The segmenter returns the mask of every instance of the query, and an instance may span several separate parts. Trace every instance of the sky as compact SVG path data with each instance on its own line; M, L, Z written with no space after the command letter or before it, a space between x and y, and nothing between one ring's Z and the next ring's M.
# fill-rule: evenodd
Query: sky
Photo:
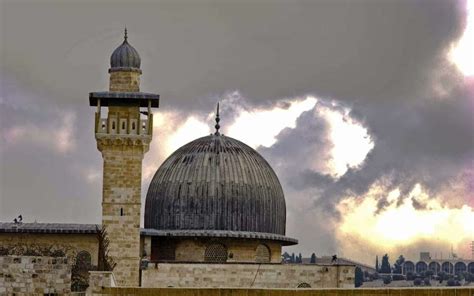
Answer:
M285 249L308 256L313 252L318 256L336 254L373 264L376 254L417 259L419 251L430 251L433 257L449 257L451 247L458 256L471 257L469 245L474 236L474 0L409 0L224 1L1 1L0 7L0 221L10 221L21 213L26 222L100 223L102 163L93 134L94 110L88 106L88 92L108 90L108 73L110 54L122 42L124 26L128 28L129 41L140 54L142 62L141 91L161 94L160 108L155 110L153 143L143 162L142 202L154 173L167 156L185 143L213 132L215 104L221 104L221 132L249 144L264 156L276 171L284 190L287 206L287 236L299 239L299 245Z

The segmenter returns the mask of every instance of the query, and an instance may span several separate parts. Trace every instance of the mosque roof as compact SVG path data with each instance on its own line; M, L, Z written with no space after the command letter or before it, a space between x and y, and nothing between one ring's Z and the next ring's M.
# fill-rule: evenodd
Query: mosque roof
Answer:
M90 234L97 233L97 227L100 227L100 225L92 224L83 224L61 223L18 223L0 222L0 233L30 233L69 234Z

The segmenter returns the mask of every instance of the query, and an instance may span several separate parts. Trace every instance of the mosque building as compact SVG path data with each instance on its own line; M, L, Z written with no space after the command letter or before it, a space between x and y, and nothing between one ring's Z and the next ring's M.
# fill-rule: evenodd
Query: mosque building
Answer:
M152 110L159 107L160 95L140 91L141 59L136 49L129 43L126 30L124 41L112 54L110 61L110 80L109 91L89 93L89 104L95 108L95 138L103 159L102 225L87 224L41 223L0 223L0 261L11 255L27 261L29 255L51 256L58 250L64 253L70 268L70 283L73 290L80 290L92 284L106 285L104 279L108 279L107 285L153 287L259 287L263 288L332 287L354 287L354 266L341 264L281 264L282 247L297 244L298 240L286 236L286 208L283 189L273 169L259 153L247 145L220 132L219 106L216 113L215 132L190 142L172 153L157 170L149 186L145 201L144 228L140 228L142 160L153 138L153 117ZM113 272L103 269L104 255L112 261ZM90 281L75 282L77 278ZM46 247L51 251L41 254Z

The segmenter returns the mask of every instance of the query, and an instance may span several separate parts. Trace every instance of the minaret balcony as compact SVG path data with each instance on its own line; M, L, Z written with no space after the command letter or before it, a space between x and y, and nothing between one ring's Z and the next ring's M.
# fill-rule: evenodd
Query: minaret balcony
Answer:
M117 118L113 117L103 118L99 118L99 114L96 112L96 134L99 135L152 135L152 114L149 114L149 119L137 119Z

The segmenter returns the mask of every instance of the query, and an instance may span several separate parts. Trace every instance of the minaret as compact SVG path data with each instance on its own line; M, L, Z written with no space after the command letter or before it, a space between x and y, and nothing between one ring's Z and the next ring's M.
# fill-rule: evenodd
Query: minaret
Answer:
M90 105L97 107L95 118L95 136L98 149L103 155L102 225L106 227L109 241L109 254L117 264L113 271L114 275L120 286L139 286L140 246L140 221L142 161L152 139L152 118L151 108L159 106L159 94L140 93L140 57L138 53L128 42L128 36L125 28L124 42L112 53L111 60L109 92L93 92L89 94ZM106 117L101 116L101 107L109 108Z

